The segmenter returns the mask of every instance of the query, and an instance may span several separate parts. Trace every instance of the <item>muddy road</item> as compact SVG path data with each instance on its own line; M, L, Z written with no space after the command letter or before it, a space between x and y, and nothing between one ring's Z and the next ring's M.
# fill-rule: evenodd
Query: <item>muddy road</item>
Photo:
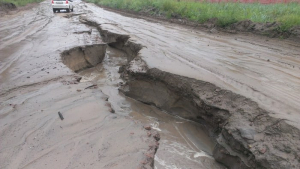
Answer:
M62 53L79 48L85 50L85 55L89 52L87 60L95 64L101 62L105 55L107 45L102 42L98 31L81 24L77 21L64 18L64 13L52 14L50 2L44 2L31 10L19 12L15 15L7 15L1 18L1 26L0 30L1 42L0 50L1 56L1 69L0 130L0 168L125 168L149 167L153 165L153 158L158 145L155 138L148 136L141 123L131 117L122 115L118 112L114 113L109 97L90 81L80 81L82 77L76 74L62 62ZM82 53L77 53L79 58L84 57ZM64 120L60 119L58 112L62 114ZM149 131L154 137L155 131ZM98 52L97 56L92 54ZM81 66L88 63L83 62Z
M164 71L179 75L209 82L223 88L245 96L255 101L265 108L271 109L276 114L274 116L286 119L295 125L299 125L295 118L299 112L300 88L299 84L300 74L300 48L299 44L292 41L287 41L262 37L258 37L251 35L211 34L193 29L186 29L170 24L148 22L142 19L135 19L126 17L103 10L99 10L95 5L88 4L85 8L94 12L90 16L98 16L94 18L100 24L103 29L121 34L130 35L131 39L147 47L139 52L143 59L147 64L149 68L157 68Z
M249 34L229 34L218 32L211 33L142 17L131 17L108 11L94 5L77 0L73 13L53 13L49 1L42 2L32 9L0 17L0 146L0 168L173 168L205 168L210 169L237 168L299 168L300 164L300 124L300 44L293 41L260 37ZM60 119L58 112L62 113L64 120ZM150 132L143 127L151 126Z

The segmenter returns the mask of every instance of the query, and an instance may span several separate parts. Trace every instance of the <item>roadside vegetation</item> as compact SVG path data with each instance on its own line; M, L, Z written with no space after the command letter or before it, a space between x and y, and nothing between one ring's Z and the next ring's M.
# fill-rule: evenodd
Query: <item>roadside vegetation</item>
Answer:
M224 27L242 20L250 20L254 22L264 23L269 22L276 22L280 23L279 31L286 31L295 26L300 26L300 7L299 3L286 3L266 4L268 5L257 3L239 3L227 2L213 3L205 1L206 2L198 2L194 0L123 0L86 0L86 1L113 8L130 10L138 12L142 11L147 12L154 15L164 15L169 18L174 17L181 17L186 18L190 20L195 21L202 23L212 18L218 18L217 25L221 27Z
M0 0L0 3L12 3L16 5L17 6L24 6L30 3L34 3L44 1L42 0Z

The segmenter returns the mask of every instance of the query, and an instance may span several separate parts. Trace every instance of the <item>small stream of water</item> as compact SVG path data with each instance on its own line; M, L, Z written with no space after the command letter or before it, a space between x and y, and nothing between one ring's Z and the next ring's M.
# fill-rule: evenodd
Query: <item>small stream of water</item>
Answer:
M207 169L220 169L225 168L215 161L211 155L214 145L208 135L205 131L203 126L194 122L173 116L164 111L160 110L153 106L147 105L138 101L128 98L118 91L119 83L123 82L118 71L119 67L127 63L126 54L118 50L108 47L107 54L102 64L100 64L96 67L85 70L79 73L83 77L82 81L91 81L97 84L104 93L109 96L109 100L117 113L125 116L129 115L144 124L151 124L153 129L159 131L161 136L160 145L155 158L155 169L186 169L184 168L192 169L196 168Z

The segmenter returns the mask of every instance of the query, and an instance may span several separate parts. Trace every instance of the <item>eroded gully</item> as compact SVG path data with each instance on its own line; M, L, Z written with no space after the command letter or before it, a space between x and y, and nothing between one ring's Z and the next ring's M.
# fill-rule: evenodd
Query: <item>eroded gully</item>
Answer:
M118 168L124 165L131 166L136 161L144 163L141 154L145 154L148 145L143 142L139 143L137 138L147 139L143 131L137 129L138 124L150 123L153 129L161 133L160 147L155 155L155 168L224 168L212 156L229 168L295 168L299 166L297 150L299 143L298 117L299 67L299 50L298 45L288 41L280 42L276 40L238 35L232 36L220 34L210 35L204 32L183 28L164 23L153 23L140 19L130 18L104 10L92 4L76 1L75 15L61 14L50 15L49 5L45 2L40 5L37 14L46 13L48 19L39 19L47 23L38 31L20 32L15 35L9 31L0 50L5 54L1 59L1 86L4 92L1 93L2 119L7 127L2 131L1 138L25 137L25 141L15 145L6 140L2 146L17 146L15 152L1 148L2 159L9 159L4 154L7 150L11 156L19 155L7 162L2 163L4 167L13 166L23 168L43 165L44 161L51 162L53 153L61 153L62 159L58 164L71 168L75 166L106 167ZM34 159L23 155L29 153L34 154L41 144L33 145L36 132L46 131L48 138L62 135L55 133L59 127L59 122L52 120L51 111L57 111L61 106L50 108L48 103L41 104L49 115L40 115L35 121L43 117L46 125L40 123L38 129L32 131L24 129L9 137L8 133L32 117L20 118L16 121L12 112L25 114L33 110L27 107L35 105L31 102L38 98L46 103L50 100L53 105L56 101L68 105L67 114L77 113L65 127L71 127L63 133L70 133L70 137L65 137L58 140L43 140L45 146ZM106 46L103 41L109 45L104 56L95 60L89 54L93 53L95 45ZM84 151L89 147L85 135L92 139L92 147L99 148L98 159L92 162L87 159L94 159L95 154ZM56 87L64 93L53 101L53 96L39 96L48 92L54 92ZM121 120L121 125L114 124L118 129L115 135L109 134L112 126L106 123L114 122L113 118ZM78 87L75 82L67 80L75 75L74 70L82 77ZM76 108L102 120L82 119L83 115ZM96 112L104 108L105 112L114 110L115 115L102 115L98 117ZM90 126L80 126L77 117L87 123L92 122ZM1 37L9 26L14 24L7 23L1 30ZM91 84L95 84L100 88L84 89ZM23 112L22 105L29 99L29 104ZM99 137L104 139L102 146L96 143ZM61 152L62 147L70 148L70 152ZM93 47L88 54L84 52L89 46ZM25 93L24 97L20 95L15 98L16 93ZM76 60L69 59L75 52ZM71 159L62 157L71 153ZM83 133L75 132L84 127ZM17 20L16 27L23 23ZM82 90L85 99L80 99ZM40 86L44 90L35 92ZM112 148L114 144L123 148ZM80 158L84 152L87 158ZM101 62L104 57L103 64L92 64ZM129 161L124 163L125 155ZM25 12L24 16L28 15L36 16ZM133 117L130 121L125 121L129 117ZM103 138L101 132L108 136ZM66 83L72 86L63 87ZM128 117L123 120L117 117ZM101 102L97 107L97 99ZM123 135L127 132L131 137ZM124 146L128 146L123 154ZM70 66L71 72L65 65ZM76 137L74 141L69 139ZM125 144L117 141L122 140Z
M77 1L78 7L75 11L78 16L71 16L63 12L52 14L49 2L43 2L35 8L29 11L22 11L15 15L1 18L1 79L1 109L0 113L1 127L1 141L0 146L1 168L100 168L132 168L145 167L148 157L144 155L154 155L148 149L153 141L147 135L142 126L150 124L154 131L161 133L160 148L155 157L155 168L225 168L213 159L212 154L214 144L201 124L170 115L166 112L157 108L126 97L117 90L123 82L118 71L119 67L128 63L126 53L110 47L103 43L97 29L79 22L79 18L85 11L81 9L84 4ZM102 53L98 60L93 60L92 54L94 49L97 54ZM56 112L62 112L64 119L62 123ZM89 55L81 51L87 51L91 49ZM97 87L87 88L96 84ZM72 60L68 54L73 55ZM85 56L91 56L90 60ZM115 113L111 114L113 108Z
M127 96L147 104L153 105L170 113L205 125L212 134L213 141L217 143L213 152L215 159L230 168L295 168L299 167L299 127L299 106L298 102L299 82L299 44L294 41L263 38L249 34L233 35L219 33L211 34L166 23L148 22L142 19L130 18L104 10L92 4L84 4L82 10L94 9L79 17L81 22L98 29L104 41L113 47L125 51L128 56L129 63L121 68L121 76L127 82L118 89ZM139 17L152 20L146 17Z
M118 88L123 85L124 81L120 78L119 67L127 64L127 60L126 53L116 49L109 47L105 58L102 63L97 66L80 72L79 75L83 76L82 82L87 81L91 81L99 86L100 89L108 96L114 110L119 113L126 115L130 114L135 119L145 124L150 124L154 130L157 130L161 135L160 145L155 157L155 168L160 169L167 168L165 169L184 168L208 168L206 169L215 168L225 168L216 162L212 157L212 153L214 146L213 140L209 137L209 133L206 131L205 126L195 122L181 118L182 117L171 115L167 112L157 108L126 97L118 91Z

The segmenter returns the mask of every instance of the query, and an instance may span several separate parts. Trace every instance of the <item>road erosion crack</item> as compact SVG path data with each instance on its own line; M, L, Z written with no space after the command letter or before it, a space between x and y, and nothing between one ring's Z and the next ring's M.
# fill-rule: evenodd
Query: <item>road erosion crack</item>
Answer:
M200 123L204 123L207 129L210 133L216 144L213 154L216 160L228 167L234 169L260 168L265 169L273 169L280 168L287 169L300 167L300 154L298 153L300 149L300 133L298 129L288 124L284 121L270 116L268 111L262 108L255 102L243 96L221 88L211 83L177 75L154 68L149 68L143 60L140 52L143 48L142 45L131 39L129 35L119 33L103 28L101 24L87 16L80 16L80 22L97 28L106 43L112 47L122 50L127 53L128 64L120 67L121 77L127 82L119 90L127 96L148 104L153 105L174 115Z

